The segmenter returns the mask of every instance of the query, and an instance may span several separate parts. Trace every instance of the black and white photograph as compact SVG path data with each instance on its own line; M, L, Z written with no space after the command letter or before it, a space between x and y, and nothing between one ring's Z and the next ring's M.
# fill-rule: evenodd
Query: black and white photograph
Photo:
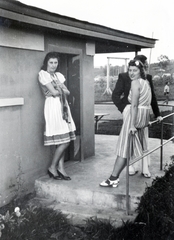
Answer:
M172 0L151 1L129 0L62 0L0 0L0 145L0 239L5 240L134 240L174 240L174 234L174 39L173 26L174 28L173 5Z

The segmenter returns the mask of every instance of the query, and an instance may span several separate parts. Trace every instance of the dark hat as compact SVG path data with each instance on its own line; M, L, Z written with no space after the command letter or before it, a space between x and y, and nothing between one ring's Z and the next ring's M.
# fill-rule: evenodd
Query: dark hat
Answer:
M135 62L137 60L138 60L142 62L144 65L145 63L145 62L147 59L147 57L143 55L138 55L134 57Z

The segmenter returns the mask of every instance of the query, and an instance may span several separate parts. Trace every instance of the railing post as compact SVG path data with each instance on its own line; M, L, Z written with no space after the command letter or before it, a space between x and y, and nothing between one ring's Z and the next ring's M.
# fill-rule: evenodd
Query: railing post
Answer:
M161 121L161 141L160 154L160 170L162 170L163 164L163 121Z
M172 136L174 136L174 116L173 114L173 118L172 125L173 123L172 128ZM172 106L172 113L174 113L174 106ZM174 140L173 141L174 143Z
M129 157L127 157L127 161L126 172L126 214L129 215Z
M131 157L132 145L132 134L129 134L128 141L127 157L126 173L126 214L129 215L130 202L129 197L129 165Z
M132 136L130 133L129 135L128 141L129 145L127 151L127 158L126 175L126 214L129 215L130 204L129 193L129 171L130 159L131 161L131 165L143 158L142 157L138 159L135 158L133 162L132 161L131 157L132 145ZM172 137L163 143L163 121L161 121L161 142L160 146L159 146L153 150L152 149L149 153L149 150L147 155L146 153L144 156L145 158L146 156L160 148L160 170L162 170L163 166L163 144L165 145L167 143L171 141L174 141L174 124L173 127L173 137ZM174 105L172 108L173 113L170 114L162 118L165 119L166 117L173 116L173 125L174 123ZM158 121L156 119L155 121L150 124L152 124Z

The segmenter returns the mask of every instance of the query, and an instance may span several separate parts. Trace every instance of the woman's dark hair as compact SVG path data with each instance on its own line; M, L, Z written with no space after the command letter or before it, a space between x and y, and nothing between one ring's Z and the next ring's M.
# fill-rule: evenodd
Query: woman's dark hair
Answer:
M43 60L43 64L41 68L41 69L46 71L47 70L47 66L49 59L53 58L57 58L59 63L59 54L56 52L51 52L47 53L47 55L45 57L44 62ZM56 70L57 72L58 70L58 66Z
M128 69L130 66L135 66L139 68L140 70L140 75L142 79L146 79L146 75L144 67L144 64L139 60L131 60L128 65Z

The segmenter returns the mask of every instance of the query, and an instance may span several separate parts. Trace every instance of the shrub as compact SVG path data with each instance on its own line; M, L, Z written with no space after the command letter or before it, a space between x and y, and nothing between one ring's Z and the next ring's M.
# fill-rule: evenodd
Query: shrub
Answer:
M10 213L11 212L7 211L3 218L1 214L1 222L3 221L4 230L3 228L2 233L1 239L7 240L15 240L13 239L20 240L28 239L31 240L49 240L52 235L56 235L56 233L63 238L69 230L70 226L70 225L65 217L59 212L54 211L54 210L39 208L35 206L29 206L25 209L24 209L14 212L14 211Z
M146 224L144 231L145 231L143 239L152 239L165 240L174 239L174 188L173 184L174 180L174 163L173 161L168 167L164 176L162 177L157 177L152 183L152 187L147 187L145 192L141 199L137 209L138 214L134 222L142 222ZM174 160L174 156L171 156L172 160Z
M106 221L100 220L96 218L90 218L92 219L88 219L84 230L87 235L85 240L142 240L142 234L144 226L143 224L134 223L130 221L123 222L122 226L117 228L114 227L112 222L109 220Z

